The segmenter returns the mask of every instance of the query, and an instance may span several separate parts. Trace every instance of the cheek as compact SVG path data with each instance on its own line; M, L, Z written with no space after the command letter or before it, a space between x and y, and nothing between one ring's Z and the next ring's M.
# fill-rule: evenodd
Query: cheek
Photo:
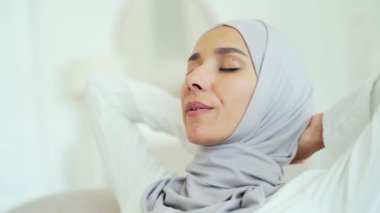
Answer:
M182 110L183 108L183 102L185 98L188 94L188 90L185 84L183 84L181 88L180 98L181 102Z
M223 94L225 105L232 106L240 108L244 108L247 106L250 99L252 95L254 86L254 82L246 79L239 79L241 80L236 79L235 81L231 81L227 83L224 84L223 90L221 93Z
M227 122L231 128L235 128L242 117L247 107L253 92L254 88L254 81L250 81L248 77L244 79L237 79L233 81L225 82L221 92L219 93L224 95L220 97L224 106L223 105L224 110L225 108L223 117L229 120L231 122Z

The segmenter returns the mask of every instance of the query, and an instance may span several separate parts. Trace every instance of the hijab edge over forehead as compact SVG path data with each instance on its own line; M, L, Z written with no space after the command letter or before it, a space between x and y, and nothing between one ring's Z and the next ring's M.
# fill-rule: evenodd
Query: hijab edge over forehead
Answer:
M220 24L213 28L213 29L224 26L230 27L234 29L239 33L243 40L250 54L251 62L253 65L258 79L261 72L262 65L265 55L267 47L268 41L268 30L266 24L260 20L252 20L249 30L246 29L248 28L242 25L246 23L239 22L239 20L232 20Z
M257 78L259 77L261 70L263 59L264 59L268 42L268 30L267 26L263 21L256 19L252 19L252 25L258 25L256 26L251 26L250 30L245 30L240 21L238 20L232 20L221 23L211 28L202 34L200 37L201 38L206 34L211 31L220 27L230 27L237 31L241 37L247 48L250 55L251 62L253 65ZM256 38L253 42L249 37Z

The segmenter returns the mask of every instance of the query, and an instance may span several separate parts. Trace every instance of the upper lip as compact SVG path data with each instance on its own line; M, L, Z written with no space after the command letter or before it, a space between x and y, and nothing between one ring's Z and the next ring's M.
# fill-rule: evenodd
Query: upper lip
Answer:
M210 106L201 102L197 101L193 101L189 102L186 106L186 112L190 111L192 109L212 109L214 108Z

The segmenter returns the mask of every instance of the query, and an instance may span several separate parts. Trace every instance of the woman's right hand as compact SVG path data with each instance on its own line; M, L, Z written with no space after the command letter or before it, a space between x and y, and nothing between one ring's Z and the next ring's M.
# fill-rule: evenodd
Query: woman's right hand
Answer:
M305 130L301 136L299 142L299 144L297 152L294 158L291 163L292 164L298 163L302 163L303 161L311 156L318 151L324 148L323 135L323 127L322 125L323 113L319 113L312 116L311 120L308 127Z

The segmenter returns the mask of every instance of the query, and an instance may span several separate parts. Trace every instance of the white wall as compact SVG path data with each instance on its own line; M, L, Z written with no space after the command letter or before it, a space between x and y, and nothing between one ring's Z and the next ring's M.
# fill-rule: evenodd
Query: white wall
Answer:
M0 67L1 109L0 134L1 138L0 149L0 212L15 204L41 195L78 187L84 187L98 185L104 181L104 177L98 174L101 167L99 163L94 164L91 160L98 158L93 146L89 145L90 137L82 106L70 95L68 85L70 81L70 64L82 59L108 56L113 54L114 48L114 27L120 7L124 3L120 0L109 1L71 0L67 1L47 0L2 0L0 4L1 30L0 48L1 60ZM77 153L78 147L89 152ZM77 167L81 169L80 173L76 172Z
M33 85L34 78L31 74L32 72L33 61L30 53L33 47L30 36L30 25L27 18L30 14L28 6L23 2L6 1L1 3L0 12L1 19L0 60L0 82L1 112L0 133L1 137L0 150L1 155L0 164L0 200L2 209L6 205L17 199L19 195L23 196L26 192L35 191L39 192L44 180L38 179L37 174L42 171L41 164L41 150L36 150L32 151L34 146L39 146L39 133L36 127L39 123L35 121L37 116L32 108L36 105L36 99L29 94L36 94L37 89ZM27 183L26 177L35 184L32 185ZM24 164L33 163L34 168ZM20 160L20 153L22 157Z
M180 83L185 69L181 57L173 59L168 55L165 60L156 57L157 51L153 51L157 37L150 33L146 26L152 26L152 15L159 15L155 9L159 0L140 0L132 1L136 6L134 10L126 10L127 2L122 0L105 1L73 0L62 1L54 0L1 0L0 5L0 92L1 102L0 139L0 211L27 200L43 195L55 192L86 187L102 187L107 183L99 155L91 135L81 94L82 82L88 73L99 69L114 70L123 72L125 68L145 68L136 77L157 83L173 93ZM284 1L276 0L203 0L193 1L193 5L187 1L181 1L181 4L170 4L170 0L164 0L168 10L175 6L184 8L183 12L186 16L182 19L183 29L167 30L169 34L177 30L185 33L186 45L178 50L183 51L179 55L186 55L200 30L213 23L238 17L263 19L283 31L294 43L303 57L315 83L316 111L324 110L362 81L377 65L375 59L380 56L380 43L377 39L380 34L380 18L377 12L380 3L368 0L359 1L295 0ZM141 46L147 55L141 52L135 55L127 52ZM322 167L326 164L323 159L316 158L314 165ZM125 75L134 75L130 72L136 69L127 69ZM168 83L166 75L171 75ZM132 38L131 32L137 32ZM151 69L159 65L155 71ZM141 67L141 62L147 63ZM203 5L198 12L199 5ZM132 42L135 46L128 46Z

